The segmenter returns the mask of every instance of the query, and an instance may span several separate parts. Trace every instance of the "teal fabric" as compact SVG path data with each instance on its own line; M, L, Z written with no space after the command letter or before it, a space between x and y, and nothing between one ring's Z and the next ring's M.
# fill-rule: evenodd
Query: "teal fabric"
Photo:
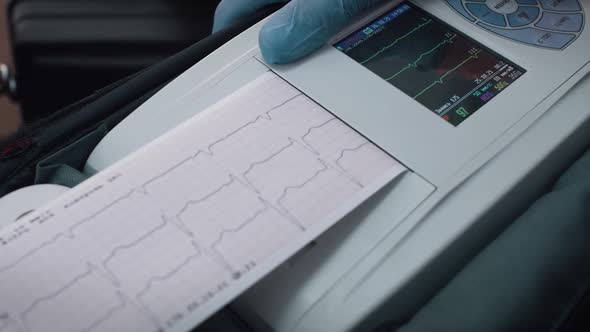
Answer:
M446 332L469 331L486 332L533 331L537 332L558 330L587 291L590 284L590 151L564 174L551 191L540 199L470 263L398 332Z
M59 164L57 165L53 165L45 166L41 167L37 177L38 178L37 183L50 184L54 184L72 188L86 180L89 177L82 172L68 165L64 164Z
M107 128L103 125L82 138L43 160L37 164L35 180L35 184L56 184L72 188L90 177L82 172L87 159L99 142L105 137L108 132Z

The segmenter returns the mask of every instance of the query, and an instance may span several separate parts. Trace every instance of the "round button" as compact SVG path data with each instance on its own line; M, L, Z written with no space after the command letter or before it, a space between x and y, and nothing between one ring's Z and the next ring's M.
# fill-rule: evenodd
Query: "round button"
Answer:
M504 15L496 13L483 4L467 3L466 6L467 8L474 16L487 23L497 26L505 27L506 25Z
M511 14L517 11L518 7L517 1L513 0L486 0L486 4L489 9L497 13L502 14Z
M510 26L515 27L519 27L527 25L533 22L538 17L539 13L539 8L535 7L531 7L521 6L517 11L512 14L508 14L508 21Z

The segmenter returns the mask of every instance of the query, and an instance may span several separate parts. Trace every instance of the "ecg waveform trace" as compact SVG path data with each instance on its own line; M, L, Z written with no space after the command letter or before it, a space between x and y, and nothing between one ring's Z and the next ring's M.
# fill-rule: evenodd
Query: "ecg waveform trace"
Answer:
M436 80L418 93L418 94L414 96L415 99L419 97L430 90L433 87L438 84L442 84L446 83L444 81L447 77L470 61L476 59L478 59L478 55L483 51L479 50L478 50L473 53L473 54L466 58L462 61L456 66L446 71L440 78Z
M416 6L408 2L404 2L390 11L336 43L335 47L445 120L454 125L458 125L484 105L524 73L523 69Z
M258 280L387 183L406 170L402 165L274 74L268 72L119 165L86 182L27 222L6 230L21 237L0 243L0 331L44 331L48 329L63 331L166 331L197 324L221 307L214 300L226 303L251 285L242 277L252 274Z
M454 39L458 34L453 34L448 37L450 38L444 40L436 45L431 49L425 52L420 54L415 60L411 61L408 65L397 72L391 76L386 78L386 81L389 81L397 77L408 70L412 68L418 69L418 63L425 57L431 54L447 44L452 44Z
M374 59L380 55L384 52L395 46L397 43L412 35L416 32L420 30L424 27L428 25L432 22L432 19L430 19L422 18L424 22L420 24L411 30L407 33L397 38L391 43L387 45L377 52L369 57L367 59L360 62L361 64L365 64Z

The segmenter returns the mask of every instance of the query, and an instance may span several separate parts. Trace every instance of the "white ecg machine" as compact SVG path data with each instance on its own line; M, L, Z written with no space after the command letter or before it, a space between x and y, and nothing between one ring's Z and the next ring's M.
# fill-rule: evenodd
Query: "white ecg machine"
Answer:
M90 254L95 260L80 267L78 274L58 277L62 289L26 300L12 314L0 312L0 326L20 326L34 332L52 301L60 302L69 290L104 274L105 289L116 289L112 299L105 295L97 300L106 316L95 317L83 310L89 318L76 327L118 326L116 317L141 317L142 325L177 330L190 327L201 308L209 314L247 288L230 306L258 331L343 331L373 327L386 320L401 319L415 310L465 262L525 208L590 142L588 95L590 91L590 33L585 16L590 7L588 0L418 0L386 2L338 35L319 52L293 65L267 66L257 47L258 33L264 22L257 24L191 68L137 110L110 133L89 158L85 171L98 176L73 196L56 203L63 210L101 200L100 195L109 186L116 186L107 196L119 197L91 215L80 213L68 221L68 228L31 248L15 249L15 257L0 260L0 287L3 273L11 273L43 250L63 241L71 248L92 226L90 219L116 210L117 204L168 204L170 211L159 212L147 207L141 216L159 215L147 231L135 233L132 223L116 244L102 243ZM192 236L184 248L176 248L182 260L159 257L158 273L124 272L125 263L141 260L142 244L183 234ZM184 282L194 276L221 280L197 302L186 298L189 287L159 304L150 304L150 297L163 299L157 292L176 274ZM222 196L225 201L253 202L235 205L233 218L250 215L244 222L218 230L213 225L200 228L187 222L214 210ZM204 189L199 195L187 191L190 201L149 195L174 185L180 193L185 182ZM251 238L266 233L275 243L249 243L238 236L248 230ZM248 132L248 139L272 141L274 145L253 147L237 136ZM222 264L209 264L206 272L190 265L201 256ZM280 250L282 242L308 229L308 236ZM61 212L42 210L36 221L45 224ZM253 259L244 264L236 251L256 257L272 257L265 261ZM282 185L279 168L297 182ZM203 156L214 160L219 167L194 162ZM27 236L27 230L14 228L11 239ZM181 303L182 310L167 312L166 303ZM186 178L186 174L212 174L205 179ZM262 252L264 248L281 252L274 256ZM296 166L310 156L308 168ZM166 158L179 160L166 167ZM230 282L222 278L229 269ZM217 175L219 168L231 170ZM109 255L101 256L102 245Z

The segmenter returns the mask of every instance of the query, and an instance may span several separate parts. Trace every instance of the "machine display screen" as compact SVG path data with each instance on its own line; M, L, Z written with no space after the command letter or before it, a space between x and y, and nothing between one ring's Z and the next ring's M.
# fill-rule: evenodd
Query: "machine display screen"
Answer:
M335 47L450 123L457 126L524 74L525 70L466 36L412 4L404 2L389 12L335 44Z

